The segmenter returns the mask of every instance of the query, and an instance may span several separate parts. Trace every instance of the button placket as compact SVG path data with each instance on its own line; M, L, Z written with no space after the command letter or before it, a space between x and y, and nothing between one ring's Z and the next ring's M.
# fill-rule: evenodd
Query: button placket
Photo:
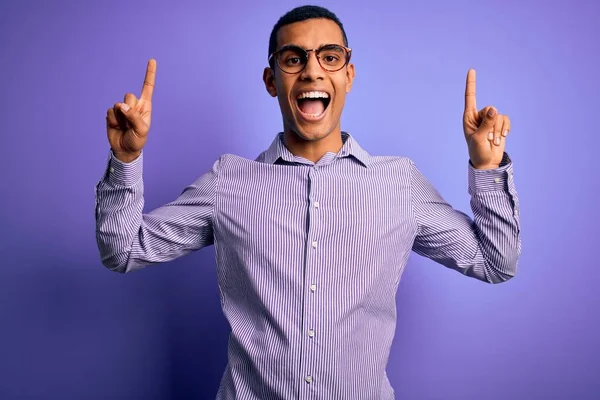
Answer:
M309 173L309 188L308 198L309 200L307 209L308 215L308 223L309 229L307 238L309 247L306 256L304 283L304 287L309 289L305 293L304 300L305 308L304 306L305 314L303 320L303 339L304 343L303 350L303 355L302 370L304 374L304 380L307 385L314 384L314 376L312 375L315 366L308 360L315 359L310 355L314 350L314 342L316 334L314 323L315 296L317 287L315 281L315 275L320 253L321 244L319 241L321 205L319 201L319 193L317 180L318 170L314 167Z

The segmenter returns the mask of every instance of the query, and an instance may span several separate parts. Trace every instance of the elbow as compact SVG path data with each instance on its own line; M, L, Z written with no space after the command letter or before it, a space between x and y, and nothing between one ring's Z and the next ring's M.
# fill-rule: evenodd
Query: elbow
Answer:
M516 275L518 270L518 264L519 258L517 254L511 256L505 257L499 262L492 264L486 263L485 274L485 279L487 283L494 284L504 283L509 281L513 279Z
M111 271L114 272L122 274L129 272L126 265L116 265L104 264L105 267Z
M490 284L498 284L507 282L512 279L513 279L515 275L514 274L500 273L496 273L494 277L490 279L487 279L486 282Z
M131 264L129 260L129 253L120 253L122 254L105 255L101 258L101 262L104 267L113 272L124 274L132 271Z
M517 271L519 256L518 252L510 254L510 252L499 257L497 253L495 257L484 256L480 253L477 261L471 262L467 265L463 264L459 269L465 275L480 281L484 283L493 284L505 283L514 278Z
M116 263L109 259L102 259L102 263L104 267L113 272L119 273L123 274L129 272L127 268L127 267L126 263Z

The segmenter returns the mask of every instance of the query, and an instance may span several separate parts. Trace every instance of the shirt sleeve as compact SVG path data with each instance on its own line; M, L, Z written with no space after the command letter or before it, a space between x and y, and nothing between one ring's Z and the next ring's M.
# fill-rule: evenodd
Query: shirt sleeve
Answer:
M506 152L500 167L492 170L477 170L469 163L468 170L468 190L471 197L470 203L474 218L452 208L411 162L412 199L418 230L413 247L413 251L466 275L490 283L500 283L512 278L516 273L521 250L519 207L518 197L513 178L513 164Z
M124 163L117 159L111 151L104 176L95 187L96 204L95 208L96 230L96 238L103 265L114 271L124 273L139 269L151 264L167 262L209 245L213 244L213 220L218 180L219 161L215 162L210 170L184 189L180 196L173 201L148 213L143 213L144 204L143 189L143 153L132 162Z

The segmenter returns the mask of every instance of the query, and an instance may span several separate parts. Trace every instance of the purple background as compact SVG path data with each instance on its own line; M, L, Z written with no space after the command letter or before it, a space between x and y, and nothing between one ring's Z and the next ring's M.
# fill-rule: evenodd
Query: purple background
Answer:
M284 12L301 3L288 1L159 2L138 0L115 2L3 2L0 7L2 163L0 313L0 398L126 399L214 398L226 360L227 326L220 309L212 247L179 260L126 276L111 273L100 264L94 233L94 185L103 173L108 152L104 111L128 91L140 92L147 58L156 57L158 64L155 110L145 161L146 210L171 201L225 151L253 158L268 145L282 125L277 102L268 96L261 81L271 27ZM464 277L414 254L398 291L398 327L388 370L399 399L599 399L600 330L597 251L600 221L598 206L598 104L599 6L590 1L533 2L493 1L348 2L320 2L337 13L346 26L358 74L343 117L343 124L371 154L409 155L453 206L469 212L467 188L467 153L461 126L465 75L470 66L478 72L478 108L493 103L513 121L507 149L515 161L515 177L521 200L523 251L517 279L494 287Z

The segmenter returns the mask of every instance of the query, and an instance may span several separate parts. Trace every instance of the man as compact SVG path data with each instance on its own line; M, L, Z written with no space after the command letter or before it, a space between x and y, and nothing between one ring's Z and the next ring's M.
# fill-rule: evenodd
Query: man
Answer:
M143 214L142 150L149 132L156 65L154 59L149 62L140 99L128 93L123 101L108 110L107 121L111 152L105 176L97 185L97 238L104 265L117 272L130 272L151 264L166 262L214 243L223 311L231 327L227 366L222 379L217 399L394 399L394 392L386 375L386 365L396 324L395 293L411 250L463 274L490 283L504 282L515 275L520 249L518 201L513 180L512 163L503 149L511 121L492 107L476 110L474 70L468 71L465 96L464 131L469 151L468 179L474 220L449 206L408 158L371 156L348 133L341 131L340 118L347 93L351 90L355 71L343 26L332 12L320 7L309 6L292 9L274 26L269 47L269 63L263 77L267 92L279 101L284 131L276 135L270 147L254 160L224 154L174 201L149 213Z

